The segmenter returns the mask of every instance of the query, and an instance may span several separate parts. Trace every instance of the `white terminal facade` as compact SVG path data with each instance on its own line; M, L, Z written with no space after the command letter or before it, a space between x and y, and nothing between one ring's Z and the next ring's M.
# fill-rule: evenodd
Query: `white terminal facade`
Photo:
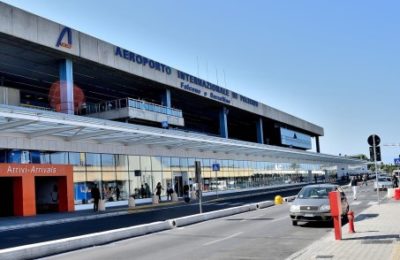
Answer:
M150 196L159 181L165 189L169 183L181 196L184 183L191 185L194 181L194 161L201 161L204 191L249 189L292 182L305 181L316 176L335 175L337 171L363 165L363 161L320 153L319 138L324 135L323 128L232 91L136 53L121 46L117 46L73 29L0 2L0 163L16 165L73 165L73 199L77 209L91 201L90 189L96 184L100 186L104 197L112 204L117 200L126 201L130 195L140 199ZM44 198L36 191L36 209L44 211L56 208L57 201ZM49 178L36 179L36 187L58 192L55 181ZM0 186L9 186L11 180L1 182L7 178L7 173L1 173ZM8 210L1 215L14 215L12 205L8 205ZM150 187L144 195L140 190L145 183ZM15 191L6 187L3 195ZM120 191L118 199L116 194L117 186ZM316 152L311 151L313 141Z

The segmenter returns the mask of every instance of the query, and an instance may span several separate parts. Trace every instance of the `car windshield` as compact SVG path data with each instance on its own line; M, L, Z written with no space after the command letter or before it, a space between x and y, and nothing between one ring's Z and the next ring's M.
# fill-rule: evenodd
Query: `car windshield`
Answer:
M333 187L306 187L302 189L299 194L298 197L302 199L311 199L316 198L314 199L327 198L329 193L330 192L335 190L335 188Z

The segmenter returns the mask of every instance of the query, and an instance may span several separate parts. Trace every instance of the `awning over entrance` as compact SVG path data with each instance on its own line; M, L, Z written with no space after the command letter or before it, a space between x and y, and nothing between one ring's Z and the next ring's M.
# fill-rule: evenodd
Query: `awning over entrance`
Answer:
M179 148L183 149L214 152L237 153L248 155L255 155L263 157L276 157L288 159L295 159L305 161L318 161L322 163L355 165L364 164L364 161L325 154L303 151L292 149L216 137L177 130L157 128L86 117L14 106L0 105L0 133L9 133L22 134L28 138L36 138L46 136L52 136L57 137L69 142L84 142L88 140L94 141L101 144L106 143L116 143L122 145L135 145L162 146L171 149Z

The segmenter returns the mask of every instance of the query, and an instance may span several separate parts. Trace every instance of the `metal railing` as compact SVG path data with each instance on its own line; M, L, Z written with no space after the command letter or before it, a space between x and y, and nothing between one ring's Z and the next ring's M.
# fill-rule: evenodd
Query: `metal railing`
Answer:
M182 118L183 116L182 111L178 109L168 107L145 101L129 98L120 99L109 101L107 101L95 104L89 104L82 108L82 114L88 114L99 113L119 109L128 107L142 110L154 112L168 115Z

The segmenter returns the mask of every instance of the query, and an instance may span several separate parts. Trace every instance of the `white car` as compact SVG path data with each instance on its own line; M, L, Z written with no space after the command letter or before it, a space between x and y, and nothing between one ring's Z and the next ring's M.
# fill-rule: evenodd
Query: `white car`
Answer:
M393 187L393 185L392 181L390 177L384 177L380 176L379 178L378 176L378 183L375 179L374 184L374 190L378 190L376 189L382 190L386 190Z

